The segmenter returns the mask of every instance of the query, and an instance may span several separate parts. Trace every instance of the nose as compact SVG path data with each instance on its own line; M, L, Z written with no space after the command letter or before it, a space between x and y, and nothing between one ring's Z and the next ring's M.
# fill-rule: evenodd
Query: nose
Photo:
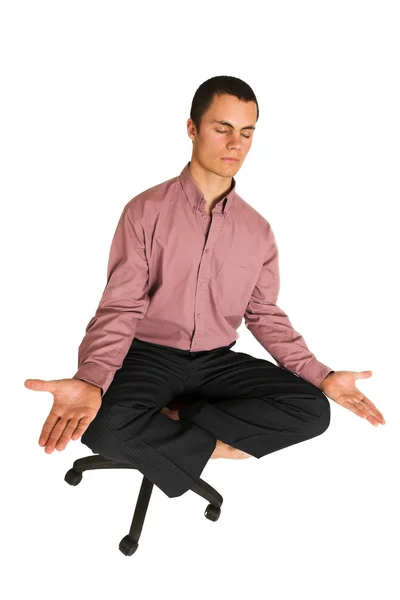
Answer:
M240 137L240 133L236 134L232 133L228 140L228 145L227 145L229 149L235 149L237 150L241 148L241 143L242 141Z

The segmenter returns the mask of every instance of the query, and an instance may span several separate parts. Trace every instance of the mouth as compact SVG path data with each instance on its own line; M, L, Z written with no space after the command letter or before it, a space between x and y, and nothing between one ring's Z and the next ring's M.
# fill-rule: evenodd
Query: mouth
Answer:
M237 162L240 160L236 158L223 158L221 159L227 162Z

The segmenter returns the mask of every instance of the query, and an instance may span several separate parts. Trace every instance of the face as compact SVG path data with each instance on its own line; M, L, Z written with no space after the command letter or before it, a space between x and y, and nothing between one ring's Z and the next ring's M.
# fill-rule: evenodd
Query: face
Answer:
M192 160L197 162L205 169L224 177L231 177L235 175L242 165L247 154L251 148L257 116L257 104L253 101L244 102L231 95L214 95L212 104L201 119L200 131L197 131L195 125L190 118L187 122L188 135L193 142ZM226 161L222 158L233 157L240 159L236 162Z

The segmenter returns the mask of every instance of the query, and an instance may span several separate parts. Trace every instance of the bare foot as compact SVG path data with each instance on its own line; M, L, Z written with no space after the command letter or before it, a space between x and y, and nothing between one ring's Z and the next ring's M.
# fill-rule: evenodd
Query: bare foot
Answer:
M226 444L220 440L217 440L216 446L214 451L210 458L210 459L219 458L225 458L234 459L238 460L252 457L252 455Z
M179 413L177 409L173 410L170 409L166 407L165 407L159 411L165 414L169 417L174 420L180 420L179 417Z
M244 459L252 457L252 455L231 446L225 443L220 440L217 440L215 449L213 453L210 457L210 459L222 458L226 458L238 460ZM165 407L159 411L166 415L170 418L174 420L179 420L179 413L178 409L172 410L167 407Z

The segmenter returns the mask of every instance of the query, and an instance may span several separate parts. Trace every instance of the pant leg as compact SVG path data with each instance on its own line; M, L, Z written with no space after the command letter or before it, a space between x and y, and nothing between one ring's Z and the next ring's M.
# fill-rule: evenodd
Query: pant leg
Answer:
M225 443L244 451L257 458L319 435L327 429L330 423L330 405L328 399L319 388L283 368L278 366L267 360L255 358L247 354L229 350L218 355L198 359L197 366L192 372L185 391L191 403L179 411L180 420L197 425Z
M99 411L82 436L81 441L95 452L109 458L123 461L132 464L170 498L179 496L190 489L197 481L216 446L216 440L213 435L194 424L173 420L159 411L181 391L186 374L182 369L183 363L181 357L159 351L137 343L132 345L120 369L116 371L113 381L105 394Z

